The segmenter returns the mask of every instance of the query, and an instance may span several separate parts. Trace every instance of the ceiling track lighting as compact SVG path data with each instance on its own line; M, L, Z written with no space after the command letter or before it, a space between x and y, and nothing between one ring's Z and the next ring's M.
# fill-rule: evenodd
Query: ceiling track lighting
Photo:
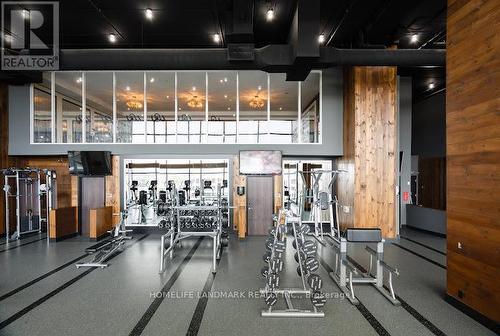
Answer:
M216 34L213 34L213 41L216 43L220 43L221 39L220 35L218 33L214 33Z
M428 84L429 91L430 90L431 90L435 88L435 83L432 82Z
M418 41L418 35L416 34L412 34L410 40L411 43L417 43Z
M108 38L109 42L114 43L117 41L116 35L114 33L110 33L108 36Z
M273 8L269 8L266 13L266 20L268 21L272 21L274 18L274 10Z
M151 8L147 8L145 11L145 16L148 20L152 20L153 18L153 10Z

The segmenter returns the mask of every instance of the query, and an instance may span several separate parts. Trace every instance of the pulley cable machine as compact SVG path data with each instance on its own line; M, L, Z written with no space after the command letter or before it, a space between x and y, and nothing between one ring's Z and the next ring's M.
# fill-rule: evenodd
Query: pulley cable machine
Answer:
M22 235L32 233L41 232L43 223L46 225L47 239L50 240L50 225L49 221L50 215L50 210L56 206L56 172L48 169L30 168L8 168L0 171L4 176L4 185L3 190L5 194L5 223L6 241L19 239ZM15 217L16 227L14 233L10 236L10 222L12 217ZM11 206L13 198L15 201L15 216L10 212L14 210ZM41 183L43 178L45 183Z

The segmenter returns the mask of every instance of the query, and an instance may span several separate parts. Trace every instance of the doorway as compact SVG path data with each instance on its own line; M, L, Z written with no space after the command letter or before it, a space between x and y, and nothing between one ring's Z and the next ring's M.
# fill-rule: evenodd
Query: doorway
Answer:
M247 226L248 235L267 235L269 229L272 225L273 206L274 184L272 176L247 176L247 208L248 228Z

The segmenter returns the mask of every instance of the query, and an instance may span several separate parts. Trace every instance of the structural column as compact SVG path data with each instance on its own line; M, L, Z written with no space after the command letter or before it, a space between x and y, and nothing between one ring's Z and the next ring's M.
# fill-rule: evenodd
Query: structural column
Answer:
M396 210L397 153L395 152L397 147L397 98L397 67L352 67L344 69L344 118L343 122L344 150L344 156L336 161L338 168L348 172L339 174L337 186L340 207L339 212L339 220L342 227L373 228L380 228L384 237L389 238L395 237L397 233Z

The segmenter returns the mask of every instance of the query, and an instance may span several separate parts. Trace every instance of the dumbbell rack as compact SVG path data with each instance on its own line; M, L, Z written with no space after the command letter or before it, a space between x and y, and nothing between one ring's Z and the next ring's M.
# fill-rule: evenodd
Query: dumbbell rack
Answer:
M298 259L302 287L292 288L287 288L279 289L279 276L276 285L271 287L269 279L266 279L266 285L264 289L260 289L260 293L266 296L266 304L269 298L274 298L275 302L277 299L277 295L282 295L288 308L279 310L273 308L274 304L268 305L268 309L261 310L261 317L324 317L325 313L313 305L313 310L307 309L301 309L297 308L293 305L292 298L295 295L311 295L313 294L311 290L306 287L305 273L306 274L299 252ZM279 220L277 226L274 231L273 248L271 248L271 256L268 262L268 278L271 274L271 266L276 252L274 247L278 241L284 241L286 233L285 231L288 223L291 223L293 228L293 233L295 241L298 241L299 234L297 229L297 225L300 225L300 218L288 218L288 215L284 225L279 225ZM286 253L286 242L285 245L285 250L281 253Z
M222 229L221 210L221 206L174 206L173 208L176 213L177 225L169 229L167 233L161 236L161 248L160 265L159 274L163 273L165 269L165 258L169 253L171 258L173 258L173 253L175 248L180 245L181 240L192 237L209 237L213 239L213 256L212 273L216 273L217 269L217 260L220 259L222 250L221 237ZM204 231L188 231L188 229L181 227L181 213L189 213L200 212L215 211L216 215L216 219L211 229L204 229Z

